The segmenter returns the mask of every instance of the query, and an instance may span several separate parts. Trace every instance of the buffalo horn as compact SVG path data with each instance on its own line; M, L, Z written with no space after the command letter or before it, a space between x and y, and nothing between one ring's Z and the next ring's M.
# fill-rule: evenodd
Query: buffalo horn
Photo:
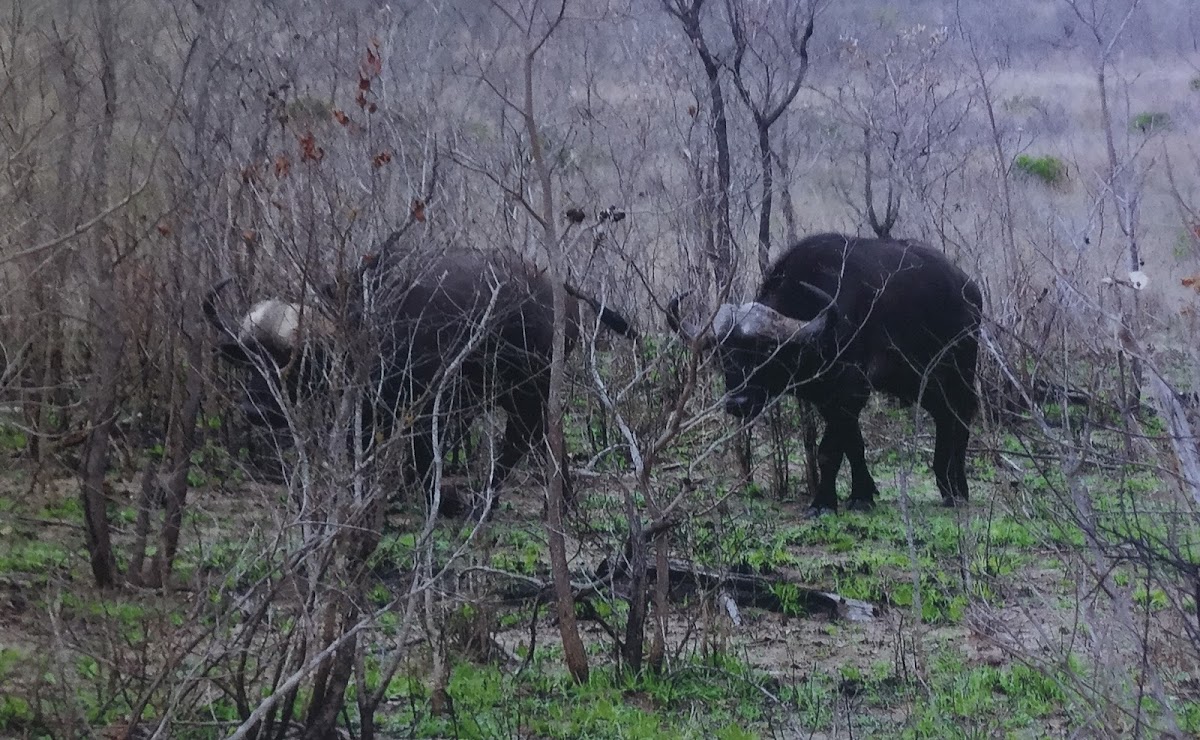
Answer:
M208 321L221 333L230 336L236 336L234 332L220 315L216 305L217 298L222 290L232 281L233 277L227 277L214 284L207 292L203 300L203 312Z
M672 331L682 334L689 340L694 338L694 332L687 331L692 327L686 327L681 321L679 313L680 305L681 301L693 291L689 290L681 293L670 300L667 307L667 322Z
M689 342L699 341L701 349L707 348L713 343L715 338L711 329L705 329L692 322L682 320L680 316L680 302L693 291L688 290L672 298L667 307L667 320L669 327Z
M810 283L801 281L798 285L800 288L808 292L816 298L818 303L824 305L820 313L831 312L835 321L840 318L837 307L833 297L820 288Z
M825 311L810 321L799 320L785 315L774 309L761 303L752 302L737 308L734 318L738 332L744 336L761 338L780 343L806 343L821 333L827 321Z
M805 343L819 336L831 322L836 323L840 317L836 304L832 296L820 288L807 282L799 282L798 287L802 290L808 292L822 308L814 318L808 321L800 320L787 316L768 306L758 303L746 304L738 309L736 323L741 333L750 336L757 336L783 343Z

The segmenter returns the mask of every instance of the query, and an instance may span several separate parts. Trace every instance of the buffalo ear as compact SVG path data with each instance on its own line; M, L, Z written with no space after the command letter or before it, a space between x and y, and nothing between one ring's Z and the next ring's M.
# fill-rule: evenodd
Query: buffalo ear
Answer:
M253 362L243 343L231 340L220 342L218 348L221 355L229 362L236 365L249 365Z

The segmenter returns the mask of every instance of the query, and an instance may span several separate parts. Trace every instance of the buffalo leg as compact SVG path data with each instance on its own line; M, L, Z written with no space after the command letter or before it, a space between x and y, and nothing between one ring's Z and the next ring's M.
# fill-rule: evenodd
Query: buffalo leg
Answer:
M409 430L409 440L411 455L410 463L406 471L409 485L418 486L425 493L426 499L431 505L434 500L434 472L435 452L433 442L432 416L421 416ZM441 490L439 514L449 517L461 517L471 509L469 502L464 500L463 494L453 486L442 485ZM442 454L446 454L446 436L443 436ZM440 428L445 429L445 417L444 416Z
M974 353L973 347L962 351L970 356L962 359L958 368L950 367L936 385L931 383L925 405L935 423L935 443L933 467L938 488L945 505L952 506L968 499L968 485L966 473L966 457L970 432L969 425L976 411L977 401L973 386L973 372L964 372L961 368L965 367L969 371L973 371Z
M836 511L838 504L836 489L836 480L843 458L842 440L839 431L827 423L826 429L818 448L818 486L813 499L810 514L819 514L826 510Z
M549 389L542 388L537 391L510 397L502 406L508 413L508 420L506 424L504 444L494 477L494 487L499 488L500 484L534 445L546 454L547 462L554 461L547 446L546 406L545 399ZM563 502L570 502L573 498L573 485L569 468L564 439L557 456L563 467ZM547 470L550 475L557 471Z
M825 430L817 451L818 476L817 487L809 515L818 515L827 511L836 511L838 504L836 487L838 474L844 457L850 461L852 482L849 509L854 510L866 510L873 507L877 489L865 460L865 446L858 418L865 403L866 395L855 394L836 406L818 405L818 409L825 423Z
M818 487L812 503L812 513L819 514L826 510L836 511L838 507L836 483L843 459L847 451L847 421L853 423L853 419L847 420L845 409L839 408L821 407L820 411L825 421L825 430L818 448Z
M957 502L968 500L968 486L966 472L966 456L969 437L969 427L959 414L952 410L942 410L935 418L936 435L933 466L937 485L945 505L954 506Z
M545 436L545 410L544 395L533 393L517 394L504 398L501 406L507 414L503 444L493 475L492 488L498 490L516 465L523 459L533 445L543 443Z
M834 429L840 438L841 449L851 467L851 490L848 507L852 510L868 510L873 508L878 489L865 459L865 445L858 416L862 409L839 409L825 417L829 429ZM829 487L836 488L836 482ZM832 474L836 478L837 470Z

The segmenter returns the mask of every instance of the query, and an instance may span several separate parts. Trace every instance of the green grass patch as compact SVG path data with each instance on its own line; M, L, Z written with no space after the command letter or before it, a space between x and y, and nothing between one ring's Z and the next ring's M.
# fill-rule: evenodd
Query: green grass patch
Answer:
M928 688L916 697L910 722L903 732L903 737L918 740L938 738L996 737L998 729L1010 734L1034 728L1036 721L1062 708L1067 698L1057 679L1022 665L1000 668L989 666L967 667L958 654L948 652L942 654L933 662Z
M393 679L386 692L392 706L400 709L384 719L384 730L401 736L483 738L520 736L562 737L682 738L689 737L741 738L758 737L773 708L759 687L766 678L738 661L726 658L714 663L691 661L665 676L648 673L641 677L616 676L610 669L594 668L588 683L576 686L549 653L540 652L533 667L517 677L491 666L460 662L452 671L447 691L453 702L453 713L434 717L429 710L429 686L423 681L404 676Z
M1145 112L1137 114L1133 117L1130 123L1130 130L1148 134L1168 130L1171 126L1172 122L1168 113L1164 112Z
M28 443L28 436L24 431L14 425L4 424L0 424L0 452L19 452L24 451Z
M31 539L21 536L8 535L4 537L0 546L0 573L23 573L39 580L45 580L53 574L66 572L72 558L71 551L62 545L48 540Z
M1014 169L1020 174L1040 181L1045 184L1053 186L1060 186L1066 183L1068 178L1068 167L1060 158L1048 155L1038 156L1023 154L1017 156L1014 162Z

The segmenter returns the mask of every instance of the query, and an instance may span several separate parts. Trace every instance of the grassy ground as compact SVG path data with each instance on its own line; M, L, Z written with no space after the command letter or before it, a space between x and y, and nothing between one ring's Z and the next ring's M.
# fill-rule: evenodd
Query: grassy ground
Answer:
M871 411L870 439L910 439L907 449L876 445L871 459L884 496L877 511L804 521L801 501L778 501L755 488L675 530L672 554L712 567L755 572L874 603L881 614L870 622L837 621L804 611L785 585L777 588L781 611L744 608L737 627L716 606L711 594L692 593L669 617L667 670L635 679L614 672L611 641L596 621L582 622L595 670L587 686L573 686L562 667L556 632L544 606L534 618L531 602L501 599L504 579L488 580L454 602L448 619L453 712L436 717L430 711L427 656L420 647L389 686L382 727L396 736L513 737L1039 737L1064 734L1098 720L1119 735L1128 716L1095 705L1101 683L1135 689L1137 657L1129 644L1101 644L1079 613L1108 608L1085 589L1081 531L1063 515L1054 475L1020 461L1021 441L1007 434L979 443L1002 451L977 454L971 463L975 499L969 509L942 509L926 465L929 439L912 431L908 414L880 406ZM0 497L0 635L0 735L38 737L58 721L113 728L128 720L133 686L148 680L169 650L185 641L190 625L216 618L222 606L216 593L230 593L274 567L268 512L281 493L275 487L208 478L192 499L180 572L184 583L223 581L227 590L181 589L168 595L128 591L103 596L90 587L75 483L66 477L35 481L20 466L4 474ZM510 496L477 548L476 564L521 575L545 577L546 547L535 494L520 489ZM614 494L588 486L572 526L571 549L581 570L594 564L623 522ZM1181 650L1169 651L1174 594L1150 585L1139 591L1136 570L1117 568L1113 581L1132 590L1163 653L1149 656L1177 676L1200 676ZM1095 471L1092 501L1119 527L1121 503L1131 491L1151 502L1161 493L1152 474L1113 475ZM412 535L401 532L387 536L376 557L378 601L387 601L391 579L411 562ZM211 737L237 715L229 698L214 689L195 725L182 724L180 736ZM1200 733L1200 690L1182 678L1170 684L1172 706L1185 732ZM132 483L114 479L112 513L120 528L129 528ZM623 602L600 602L599 615L619 626L624 616ZM532 618L538 631L537 651L518 672L516 665L526 658ZM447 553L460 535L448 525L438 535ZM379 636L396 626L385 617Z

